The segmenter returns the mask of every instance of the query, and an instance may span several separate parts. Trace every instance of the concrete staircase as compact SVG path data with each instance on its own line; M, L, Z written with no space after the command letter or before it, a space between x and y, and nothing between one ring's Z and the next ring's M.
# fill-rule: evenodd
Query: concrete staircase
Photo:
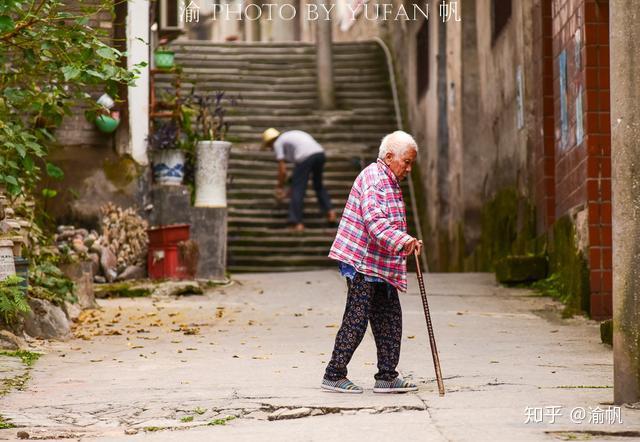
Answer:
M336 265L326 257L336 229L329 228L319 212L313 191L310 184L305 200L305 233L293 234L286 229L288 200L281 204L274 199L277 165L272 152L259 151L261 133L270 126L280 130L299 129L309 132L326 148L328 160L325 169L325 182L336 208L341 211L353 181L361 169L375 158L381 137L395 129L394 109L384 53L375 42L334 44L334 67L338 110L328 112L317 110L317 102L314 45L301 43L219 44L197 41L185 41L173 43L177 63L183 67L182 92L186 94L194 86L199 93L223 90L229 95L242 97L237 106L229 110L227 120L231 125L228 138L234 141L229 168L230 183L228 189L228 267L231 272L307 270ZM170 88L170 78L157 77L157 89ZM404 193L409 207L409 194L407 188Z

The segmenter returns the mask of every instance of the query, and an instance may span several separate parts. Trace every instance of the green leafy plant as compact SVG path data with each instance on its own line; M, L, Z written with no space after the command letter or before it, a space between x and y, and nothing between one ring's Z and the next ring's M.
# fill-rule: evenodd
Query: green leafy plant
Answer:
M0 103L0 183L13 196L33 191L44 173L54 178L60 178L63 171L46 161L48 147L55 139L52 133L62 122L64 116L73 114L72 106L82 103L89 107L87 115L92 122L100 107L86 90L97 87L116 98L119 84L133 84L138 70L129 71L121 66L125 54L105 43L109 37L106 32L89 26L89 18L104 10L111 10L113 2L105 0L95 4L79 0L80 12L71 12L63 0L5 0L0 3ZM54 193L47 191L43 196L51 197Z
M224 418L215 419L209 422L207 425L210 426L226 425L226 423L237 418L234 416L228 416Z
M63 274L61 270L52 263L47 261L44 261L30 268L30 295L37 298L47 300L57 305L62 305L64 301L77 302L75 294L75 284Z
M23 278L14 275L6 278L0 282L0 314L5 323L9 324L15 321L19 315L31 311L28 302L27 304L25 289L22 285Z
M8 356L13 357L19 357L25 365L31 367L39 359L42 354L25 350L17 350L15 351L0 351L0 355Z
M214 141L224 141L230 126L225 119L227 113L227 109L236 105L239 99L235 97L227 96L224 91L217 91L212 94L196 94L193 88L189 95L181 100L181 121L182 129L193 143L201 140ZM195 124L193 124L192 116L196 119Z
M0 416L0 429L6 429L15 428L15 425L14 425L1 415Z
M181 422L186 423L192 422L194 420L194 416L185 416L180 419Z

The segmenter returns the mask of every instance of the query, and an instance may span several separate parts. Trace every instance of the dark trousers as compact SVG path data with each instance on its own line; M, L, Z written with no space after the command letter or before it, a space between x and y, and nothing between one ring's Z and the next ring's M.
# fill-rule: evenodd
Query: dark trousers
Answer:
M331 360L328 365L325 372L325 378L334 381L347 377L347 366L354 352L361 342L367 329L367 323L370 321L377 349L378 371L374 379L379 380L392 381L399 375L396 370L400 354L402 327L402 313L397 291L394 287L387 283L365 282L363 274L357 273L353 280L347 279L348 289L346 307L341 326L337 334Z
M312 175L313 185L321 210L325 215L332 207L329 195L323 184L323 171L326 158L324 152L311 155L301 162L296 164L293 171L291 185L291 197L289 210L288 221L293 224L297 224L302 223L303 217L303 212L304 198L310 173Z

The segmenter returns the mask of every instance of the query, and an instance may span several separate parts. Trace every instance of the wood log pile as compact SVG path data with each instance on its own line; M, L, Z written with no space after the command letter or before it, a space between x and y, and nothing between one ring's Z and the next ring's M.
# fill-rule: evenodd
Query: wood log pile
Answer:
M141 218L133 208L123 209L111 203L108 203L101 208L102 216L102 243L110 248L116 257L118 272L124 271L129 266L144 266L146 261L148 241L147 233L148 225L147 221Z
M94 273L94 282L100 283L121 280L143 278L146 274L146 261L148 241L147 230L148 222L138 215L134 208L121 208L112 203L108 203L101 208L101 233L71 226L59 226L56 241L59 251L81 259L88 259L92 261Z

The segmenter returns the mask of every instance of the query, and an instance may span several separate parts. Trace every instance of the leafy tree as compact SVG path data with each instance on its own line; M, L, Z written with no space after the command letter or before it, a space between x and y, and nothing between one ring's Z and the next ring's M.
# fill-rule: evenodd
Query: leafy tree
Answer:
M64 116L72 113L72 106L84 102L95 108L95 103L87 91L99 86L112 96L117 97L118 84L133 84L138 70L129 71L121 66L127 54L109 46L107 32L89 27L89 18L101 11L112 11L113 0L103 0L99 3L75 0L74 5L79 5L79 12L74 12L61 0L0 0L0 187L4 186L13 197L24 192L31 193L43 173L55 178L62 178L62 169L46 161L48 145L55 140L54 129L60 125Z

